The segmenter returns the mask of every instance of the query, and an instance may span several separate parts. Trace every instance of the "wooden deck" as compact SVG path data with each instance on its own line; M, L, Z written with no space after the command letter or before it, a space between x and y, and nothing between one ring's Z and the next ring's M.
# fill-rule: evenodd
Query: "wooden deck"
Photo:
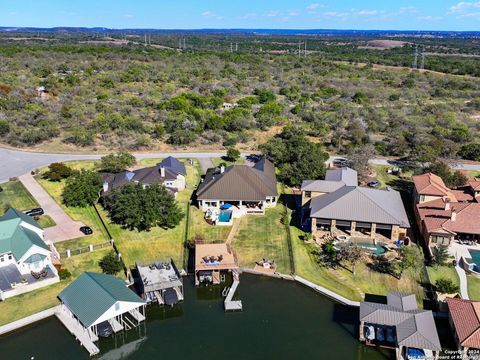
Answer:
M83 347L89 352L90 356L98 355L100 352L99 348L95 345L93 341L90 337L88 333L84 328L80 326L69 316L61 309L55 312L56 316L72 335L74 335Z
M239 276L238 272L234 271L232 272L234 281L230 289L229 290L224 302L225 310L226 311L241 311L242 309L242 304L241 300L232 300L233 297L237 289L240 282L239 280Z

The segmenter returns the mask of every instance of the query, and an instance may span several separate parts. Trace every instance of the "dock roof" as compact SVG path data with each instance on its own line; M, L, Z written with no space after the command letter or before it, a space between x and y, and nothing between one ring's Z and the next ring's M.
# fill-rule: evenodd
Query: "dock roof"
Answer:
M115 276L90 272L86 272L81 275L59 294L58 297L79 320L85 327L89 327L107 311L118 302L130 302L142 304L146 302L127 287L125 282Z

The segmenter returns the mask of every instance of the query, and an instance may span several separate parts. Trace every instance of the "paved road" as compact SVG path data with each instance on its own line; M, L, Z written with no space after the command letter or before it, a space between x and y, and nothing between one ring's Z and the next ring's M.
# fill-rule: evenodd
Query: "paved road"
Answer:
M33 170L47 165L53 162L59 162L73 160L89 160L101 158L104 154L87 155L81 154L59 154L37 153L0 148L0 183L5 182L12 177L17 177ZM176 157L201 159L224 156L226 152L202 152L195 153L190 152L164 153L135 153L136 159L153 158L160 158L170 156ZM454 163L450 166L455 169L472 170L480 171L480 164L472 164ZM383 165L389 165L388 160L384 159L372 159L369 163ZM341 156L331 156L328 161L332 161Z
M28 172L18 178L36 200L45 212L45 214L51 217L55 221L56 225L45 229L45 238L55 243L58 242L78 238L84 236L86 236L78 229L85 224L78 221L73 221L55 201Z
M8 181L8 178L17 177L38 168L46 166L54 162L60 162L74 160L91 160L100 159L104 154L89 155L79 154L54 154L27 152L0 148L0 183ZM195 158L200 159L205 158L220 157L226 154L223 152L207 152L203 153L139 153L135 154L137 159L154 158L161 158L169 156L187 158Z

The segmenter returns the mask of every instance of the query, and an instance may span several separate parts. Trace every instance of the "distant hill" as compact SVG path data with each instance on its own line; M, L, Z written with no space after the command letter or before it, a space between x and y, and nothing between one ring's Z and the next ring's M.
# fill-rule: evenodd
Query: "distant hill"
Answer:
M193 29L189 30L183 29L173 29L169 30L161 29L114 29L102 27L87 28L85 27L60 27L48 28L26 27L0 27L0 32L36 32L59 33L93 33L106 32L113 33L117 32L134 34L137 33L165 34L170 33L207 34L241 34L264 35L301 35L342 36L350 36L365 37L378 36L401 37L435 37L458 38L465 38L480 37L480 31L460 32L462 31L419 31L411 30L407 31L389 30L347 30L325 29L225 29Z

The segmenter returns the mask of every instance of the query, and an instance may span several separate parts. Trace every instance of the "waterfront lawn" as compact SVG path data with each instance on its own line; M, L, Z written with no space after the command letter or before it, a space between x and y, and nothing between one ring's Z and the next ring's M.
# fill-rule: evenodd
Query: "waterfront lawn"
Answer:
M18 210L23 211L38 207L40 206L33 197L23 185L21 182L16 180L0 184L1 188L4 190L0 192L0 210L2 214L8 209L6 208L12 207Z
M471 275L467 275L467 278L468 292L470 300L473 300L480 301L480 279L475 277Z
M253 268L256 262L265 258L276 261L277 267L277 271L286 274L291 274L286 227L280 222L285 209L284 204L278 203L275 208L267 209L265 215L248 215L240 219L240 224L237 232L234 237L232 245L238 256L241 267Z
M452 266L440 266L436 267L432 266L427 266L429 267L426 267L429 277L431 284L434 285L438 279L446 279L450 280L455 284L460 287L460 281L457 273L454 267Z
M132 266L137 262L146 263L161 259L166 259L172 257L179 267L183 266L185 232L187 227L185 217L180 224L172 229L154 228L147 232L132 231L124 229L120 226L109 222L108 214L98 204L97 208L106 223L113 238L127 266ZM45 189L65 210L72 219L84 222L94 230L93 235L55 244L59 252L94 244L106 242L109 238L102 225L93 207L79 208L63 206L61 199L61 195L65 182L51 182L38 176L37 180ZM186 212L193 190L200 178L200 168L196 159L193 165L186 164L187 174L187 189L177 194L177 200L183 211ZM76 169L93 169L98 168L98 162L92 161L78 161L66 163ZM139 166L147 166L158 163L162 159L145 159L139 162Z
M72 277L67 280L63 280L56 284L52 285L24 294L7 299L0 303L0 325L2 325L50 308L60 304L56 296L77 277L86 271L102 272L97 262L112 249L106 248L97 251L76 256L66 259L62 259L62 266L67 269L72 273ZM123 274L118 275L123 277Z
M198 236L202 238L206 241L215 241L220 240L225 242L232 228L231 226L219 226L211 225L206 222L204 218L204 212L195 206L191 205L190 208L189 236L189 240L193 239ZM238 219L234 219L234 221L239 221Z

